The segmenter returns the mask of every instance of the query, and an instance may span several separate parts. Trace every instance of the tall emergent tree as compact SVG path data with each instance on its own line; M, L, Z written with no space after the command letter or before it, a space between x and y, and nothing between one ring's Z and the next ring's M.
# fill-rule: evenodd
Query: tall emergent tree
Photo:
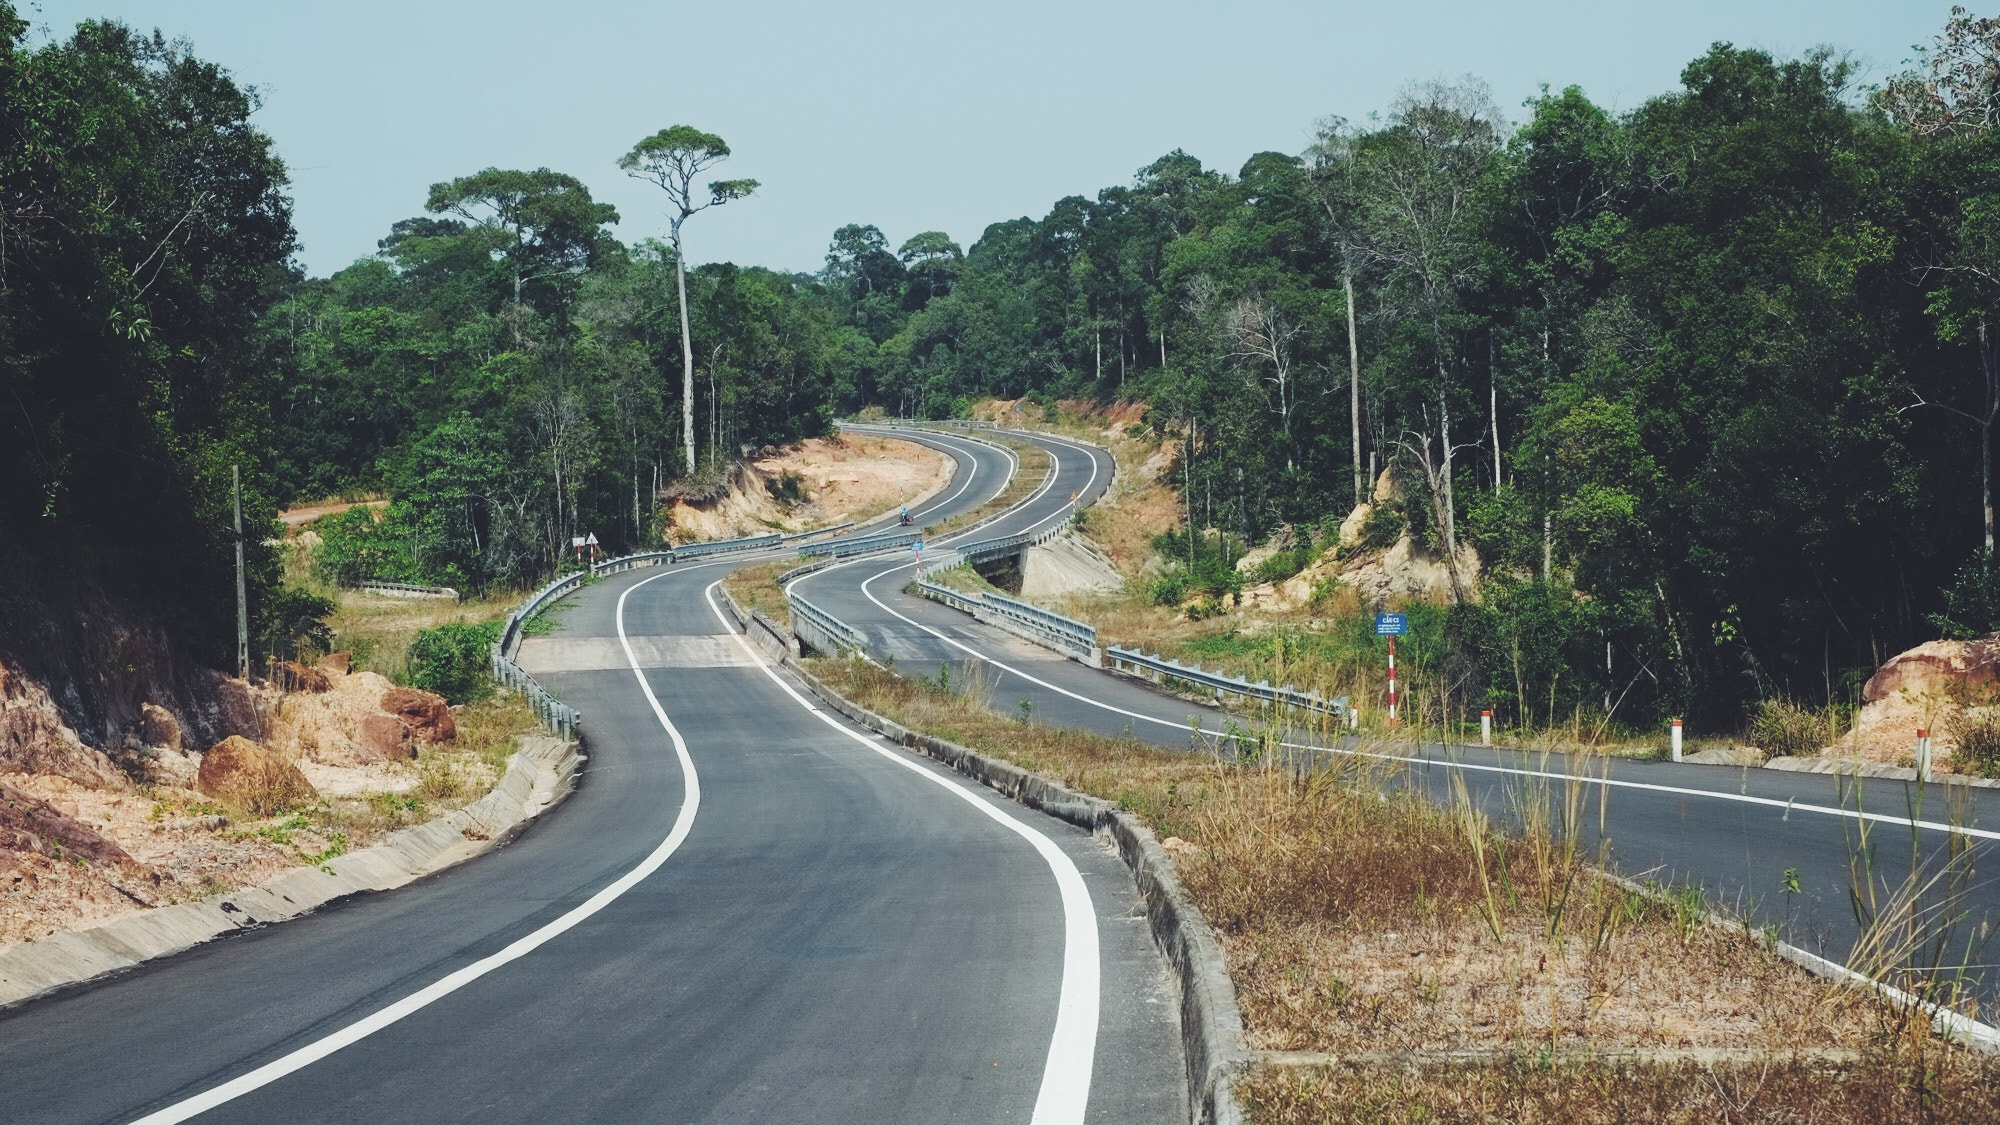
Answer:
M755 179L719 180L707 183L708 200L696 203L695 179L730 155L730 149L721 137L684 125L673 125L641 140L617 164L630 176L653 183L667 193L670 202L669 237L674 250L680 313L684 376L682 404L686 472L693 473L696 468L694 417L694 359L687 304L685 256L682 229L684 222L699 211L750 195L759 185Z

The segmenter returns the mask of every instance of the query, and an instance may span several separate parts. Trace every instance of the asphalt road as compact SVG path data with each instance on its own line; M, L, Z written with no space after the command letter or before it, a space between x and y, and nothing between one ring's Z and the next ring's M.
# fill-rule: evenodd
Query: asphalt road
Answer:
M1872 886L1876 903L1886 902L1914 869L1935 874L1955 839L1970 850L1968 876L1951 896L1938 887L1929 900L1959 918L1951 944L1932 963L1968 968L1969 983L1989 1010L2000 1003L2000 974L1984 967L1998 953L1979 936L2000 926L2000 885L1989 874L2000 824L2000 791L1925 787L1893 780L1841 781L1829 775L1630 760L1583 762L1494 750L1402 742L1365 748L1397 768L1403 781L1449 803L1455 777L1490 814L1505 820L1535 802L1559 811L1572 784L1585 796L1577 831L1592 855L1602 843L1615 870L1641 879L1702 888L1706 901L1775 927L1789 942L1837 962L1848 962L1860 929L1849 888ZM875 652L893 657L896 670L927 674L949 661L960 681L979 676L995 710L1011 714L1028 700L1035 722L1131 736L1166 747L1215 749L1215 735L1246 719L1168 695L1139 680L1083 665L974 621L963 613L903 592L910 576L906 560L862 558L800 579L799 590L869 636ZM1075 489L1087 494L1109 482L1105 453L1026 433L1056 459L1057 485L979 537L1047 526ZM1359 752L1356 742L1294 732L1285 738L1293 747ZM949 447L966 439L939 433L931 439ZM1787 869L1796 873L1797 891L1786 891Z
M1161 1122L1186 1119L1174 987L1150 940L1130 876L1107 846L827 717L767 667L726 627L709 589L737 560L629 572L589 587L522 661L585 715L587 761L579 792L503 849L403 890L350 900L288 924L243 934L0 1014L0 1119L37 1122L202 1121ZM1007 454L962 442L956 481L918 515L926 521L975 506L1002 486Z

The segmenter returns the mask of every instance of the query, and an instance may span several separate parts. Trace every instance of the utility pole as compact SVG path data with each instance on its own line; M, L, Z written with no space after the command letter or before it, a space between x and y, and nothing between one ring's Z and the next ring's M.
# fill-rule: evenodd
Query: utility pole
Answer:
M247 609L247 587L241 499L240 466L232 465L232 475L234 495L234 514L237 614L237 651L239 675L247 681L250 669Z

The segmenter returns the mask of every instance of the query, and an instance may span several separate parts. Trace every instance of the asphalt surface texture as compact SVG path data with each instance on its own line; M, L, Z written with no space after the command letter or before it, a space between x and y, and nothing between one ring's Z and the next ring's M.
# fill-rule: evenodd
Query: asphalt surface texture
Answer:
M1150 937L1132 878L1105 842L1004 800L946 769L828 718L736 637L710 589L729 569L767 556L630 571L588 586L523 663L585 716L586 763L577 792L500 850L396 892L355 897L293 922L240 934L0 1013L0 1119L25 1122L200 1121L1163 1122L1187 1119L1174 984ZM998 448L952 438L957 478L916 515L927 522L977 507L1003 487L1012 459Z
M1702 901L1834 962L1849 963L1869 910L1881 911L1907 883L1926 885L1924 923L1940 941L1908 967L1959 974L1987 1011L2000 1004L2000 973L1986 967L2000 952L1985 937L2000 925L2000 886L1991 875L2000 825L2000 791L1750 768L1602 758L1592 760L1408 740L1357 740L1281 731L1285 745L1326 765L1373 761L1389 771L1391 784L1412 786L1449 805L1461 781L1466 796L1502 823L1519 823L1524 810L1539 804L1559 829L1567 807L1578 811L1572 826L1585 850L1628 877L1669 887L1700 888ZM1036 723L1128 736L1163 747L1229 755L1240 750L1223 733L1262 725L1253 718L1165 693L1138 679L1078 662L976 622L964 613L904 591L912 576L907 560L872 555L808 576L796 585L816 603L868 635L873 652L891 657L896 672L928 675L947 662L961 683L977 677L996 711L1015 715L1025 702ZM1015 432L1049 451L1057 483L1022 509L967 538L1038 529L1063 516L1070 491L1091 498L1109 484L1112 465L1106 452L1028 432ZM966 437L938 432L929 439L947 447L968 444ZM1964 851L1952 879L1942 873L1954 846Z

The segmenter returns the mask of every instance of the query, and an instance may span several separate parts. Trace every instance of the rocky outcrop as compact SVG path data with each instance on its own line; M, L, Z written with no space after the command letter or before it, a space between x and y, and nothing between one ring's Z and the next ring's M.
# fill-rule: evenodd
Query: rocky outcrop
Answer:
M202 756L198 777L199 791L256 812L264 813L318 800L319 794L293 764L260 745L240 736L229 736Z
M381 709L398 718L407 728L414 743L425 744L452 741L456 735L455 723L447 701L440 696L414 688L396 687L385 693L381 700Z
M143 745L177 752L183 749L183 732L177 717L165 708L153 703L142 704L139 735Z
M67 723L48 691L40 684L0 666L0 772L53 774L100 788L118 790L129 789L132 783L103 752L86 745Z
M1973 702L1992 702L2000 669L2000 633L1981 638L1961 641L1943 640L1927 642L1890 659L1867 681L1862 694L1865 702L1874 703L1899 695L1913 696L1932 695Z
M386 714L364 716L355 741L367 758L383 761L409 760L417 756L417 747L410 728L398 716Z
M50 802L8 786L0 785L0 870L7 870L15 861L11 853L36 854L60 861L85 861L92 864L130 864L134 860L124 849L89 826L69 816Z

